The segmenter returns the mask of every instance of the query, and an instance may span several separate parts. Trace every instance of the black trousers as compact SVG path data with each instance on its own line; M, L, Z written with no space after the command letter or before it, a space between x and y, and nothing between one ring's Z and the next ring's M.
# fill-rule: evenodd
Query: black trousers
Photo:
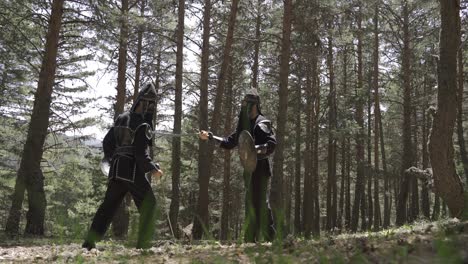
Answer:
M155 218L156 200L150 184L144 176L138 175L137 176L134 183L113 179L109 180L107 189L104 200L98 209L95 215L86 239L86 242L93 244L97 241L101 240L109 226L118 207L123 200L127 192L130 192L140 215L139 220L139 224L137 248L145 248L150 247L150 243L153 237L155 226Z
M268 195L267 191L270 174L269 163L259 162L255 171L251 174L244 172L245 195L245 225L244 242L254 242L264 240L269 241L273 240L276 232L274 228L273 215L268 200Z

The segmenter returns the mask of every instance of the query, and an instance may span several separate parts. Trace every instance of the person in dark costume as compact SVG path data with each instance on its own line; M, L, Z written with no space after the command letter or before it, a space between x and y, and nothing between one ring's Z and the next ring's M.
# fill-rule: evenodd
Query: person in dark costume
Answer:
M274 150L276 145L276 141L271 122L266 117L262 115L260 108L260 98L256 89L251 89L246 94L243 100L238 122L237 128L230 136L223 138L213 137L211 132L201 130L199 137L203 140L214 139L219 142L221 148L231 149L237 146L240 132L245 129L252 135L257 153L257 165L252 173L248 173L244 172L244 182L246 191L245 198L245 212L246 222L244 237L244 242L254 242L263 240L270 241L274 240L275 232L272 213L269 205L267 192L269 179L272 174L268 157Z
M156 200L151 187L149 177L160 178L163 173L158 164L154 163L150 157L148 151L153 133L153 113L155 109L156 93L153 84L146 84L140 91L130 111L122 114L117 117L112 128L108 132L103 140L104 160L110 163L110 167L108 175L109 179L106 193L103 201L96 213L82 247L89 250L95 247L95 243L102 239L117 209L128 191L131 194L140 214L137 244L136 248L148 248L154 233Z

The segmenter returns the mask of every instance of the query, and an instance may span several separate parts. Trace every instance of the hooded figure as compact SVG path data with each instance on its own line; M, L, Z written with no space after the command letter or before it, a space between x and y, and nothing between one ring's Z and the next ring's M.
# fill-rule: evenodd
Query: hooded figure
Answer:
M245 217L246 229L244 237L244 242L252 242L259 241L263 239L269 241L273 240L275 232L272 213L269 204L267 191L269 179L272 174L268 157L273 153L276 145L276 141L271 122L266 117L262 115L260 108L260 98L256 89L251 89L245 95L242 102L241 110L238 117L238 122L236 130L229 136L225 138L213 137L211 132L203 131L200 132L200 137L203 141L209 138L217 140L220 144L220 148L231 149L237 146L240 132L246 130L250 133L253 138L257 152L257 164L253 173L244 173L245 193Z
M128 191L130 192L140 214L137 248L147 248L153 236L155 224L155 209L156 201L149 180L146 175L151 175L155 177L162 177L162 172L159 166L150 158L148 149L151 143L153 125L152 121L155 108L156 93L153 84L146 84L140 91L130 111L122 114L117 117L112 128L108 132L104 138L103 143L104 156L111 164L109 175L108 187L103 201L96 213L85 241L83 247L89 249L94 248L96 242L102 239L117 209Z

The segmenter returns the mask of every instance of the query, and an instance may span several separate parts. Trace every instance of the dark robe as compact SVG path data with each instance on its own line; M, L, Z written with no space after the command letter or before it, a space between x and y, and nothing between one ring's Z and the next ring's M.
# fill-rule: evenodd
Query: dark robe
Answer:
M276 140L272 128L271 122L261 114L251 120L249 125L250 131L256 145L266 145L266 153L257 155L257 167L251 175L244 173L244 180L246 192L245 203L246 230L244 238L245 242L253 242L261 240L261 235L265 240L270 241L274 238L275 232L272 213L269 205L267 189L268 189L268 181L272 174L270 164L268 157L274 151L276 144ZM241 131L239 124L237 130L225 139L220 143L220 147L227 149L232 149L238 145L238 136Z
M89 249L95 247L95 242L100 240L105 234L118 207L128 192L131 194L140 214L137 248L148 248L154 233L156 200L149 181L145 176L146 173L160 168L151 159L149 155L148 148L151 143L151 137L152 133L151 126L143 117L143 115L131 112L127 112L119 116L116 120L114 125L106 135L103 141L103 146L105 157L109 159L111 163L108 185L104 200L98 209L95 215L89 231L83 246Z

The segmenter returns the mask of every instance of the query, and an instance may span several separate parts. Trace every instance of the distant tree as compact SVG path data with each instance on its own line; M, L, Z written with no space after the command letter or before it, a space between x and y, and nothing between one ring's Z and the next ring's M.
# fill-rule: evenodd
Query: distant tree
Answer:
M403 78L403 130L402 134L403 140L403 147L402 164L400 176L400 185L398 197L398 205L396 213L396 225L402 225L407 222L407 204L408 200L410 179L404 175L404 171L413 165L414 158L411 135L412 135L411 118L412 106L411 67L411 57L410 42L411 38L409 28L409 23L410 11L407 0L402 0L402 12L401 16L403 35L403 49L401 57L402 62L402 66L401 70Z
M223 185L222 205L221 222L221 226L220 235L219 239L223 241L228 239L229 231L229 218L230 204L232 203L231 196L232 198L231 191L231 150L224 150ZM224 102L225 113L225 117L224 134L228 135L228 134L232 132L231 129L233 117L233 109L234 85L233 66L234 65L230 64L227 84L227 91L226 96Z
M361 218L364 218L363 226L365 223L365 216L363 216L363 212L365 203L364 193L365 191L364 180L364 135L362 130L364 129L363 111L362 92L363 87L362 58L362 13L360 6L357 15L357 59L358 63L357 68L356 101L356 109L355 118L360 130L356 136L357 177L355 187L355 192L352 216L351 225L351 231L357 231L360 212L361 209Z
M216 88L216 94L212 118L210 124L211 131L214 133L220 132L221 107L222 99L224 96L225 83L227 79L227 71L230 63L230 59L233 41L233 38L239 1L237 0L233 0L231 6L231 10L228 24L228 28L222 62L218 77L218 84ZM199 170L199 189L196 213L195 213L193 229L193 235L194 239L201 239L205 229L207 230L209 226L208 207L209 200L208 191L210 175L210 171L205 168ZM207 151L208 154L205 161L211 161L213 158L214 145L208 145ZM209 163L205 165L210 166Z
M374 90L374 171L375 169L374 178L374 223L373 221L374 230L380 230L381 214L379 196L380 195L379 182L379 176L382 175L379 170L380 166L379 144L380 130L381 112L380 108L379 85L379 23L379 6L376 1L373 21L374 27L373 65L373 81L372 85ZM385 203L388 204L388 198L386 193L384 193Z
M184 32L185 0L179 0L178 7L177 45L176 66L176 74L175 97L174 106L175 108L173 134L179 134L183 131L181 129L182 121L182 110L183 68L183 58L184 36ZM178 221L179 207L179 189L181 169L181 159L180 161L181 144L179 136L172 139L172 163L171 167L172 173L172 193L170 211L170 219L174 234L179 239Z
M116 101L114 105L114 120L121 114L124 112L126 97L126 85L127 63L127 53L129 33L128 17L129 9L129 0L121 0L120 13L120 22L119 26L120 32L119 37L118 60L117 85L117 92ZM127 206L129 203L129 197L128 194L119 206L112 220L112 231L114 236L121 238L127 236L130 219Z
M278 234L281 238L282 232L282 228L284 216L284 204L282 190L283 192L283 178L284 170L283 166L284 162L284 149L285 145L284 141L285 137L287 120L288 100L288 90L290 54L290 48L292 11L293 7L292 0L285 0L284 3L282 38L281 36L281 50L279 72L279 105L277 117L277 129L276 138L278 143L275 149L273 161L273 176L271 186L271 198L273 213L275 217L275 221Z
M327 224L326 228L330 230L334 229L337 225L337 179L336 175L337 157L337 142L336 138L337 126L337 104L336 100L337 94L336 95L333 54L333 37L331 34L333 19L331 17L328 29L329 27L327 62L329 77L329 83L330 89L328 97L328 159L327 163L328 167L327 190Z

